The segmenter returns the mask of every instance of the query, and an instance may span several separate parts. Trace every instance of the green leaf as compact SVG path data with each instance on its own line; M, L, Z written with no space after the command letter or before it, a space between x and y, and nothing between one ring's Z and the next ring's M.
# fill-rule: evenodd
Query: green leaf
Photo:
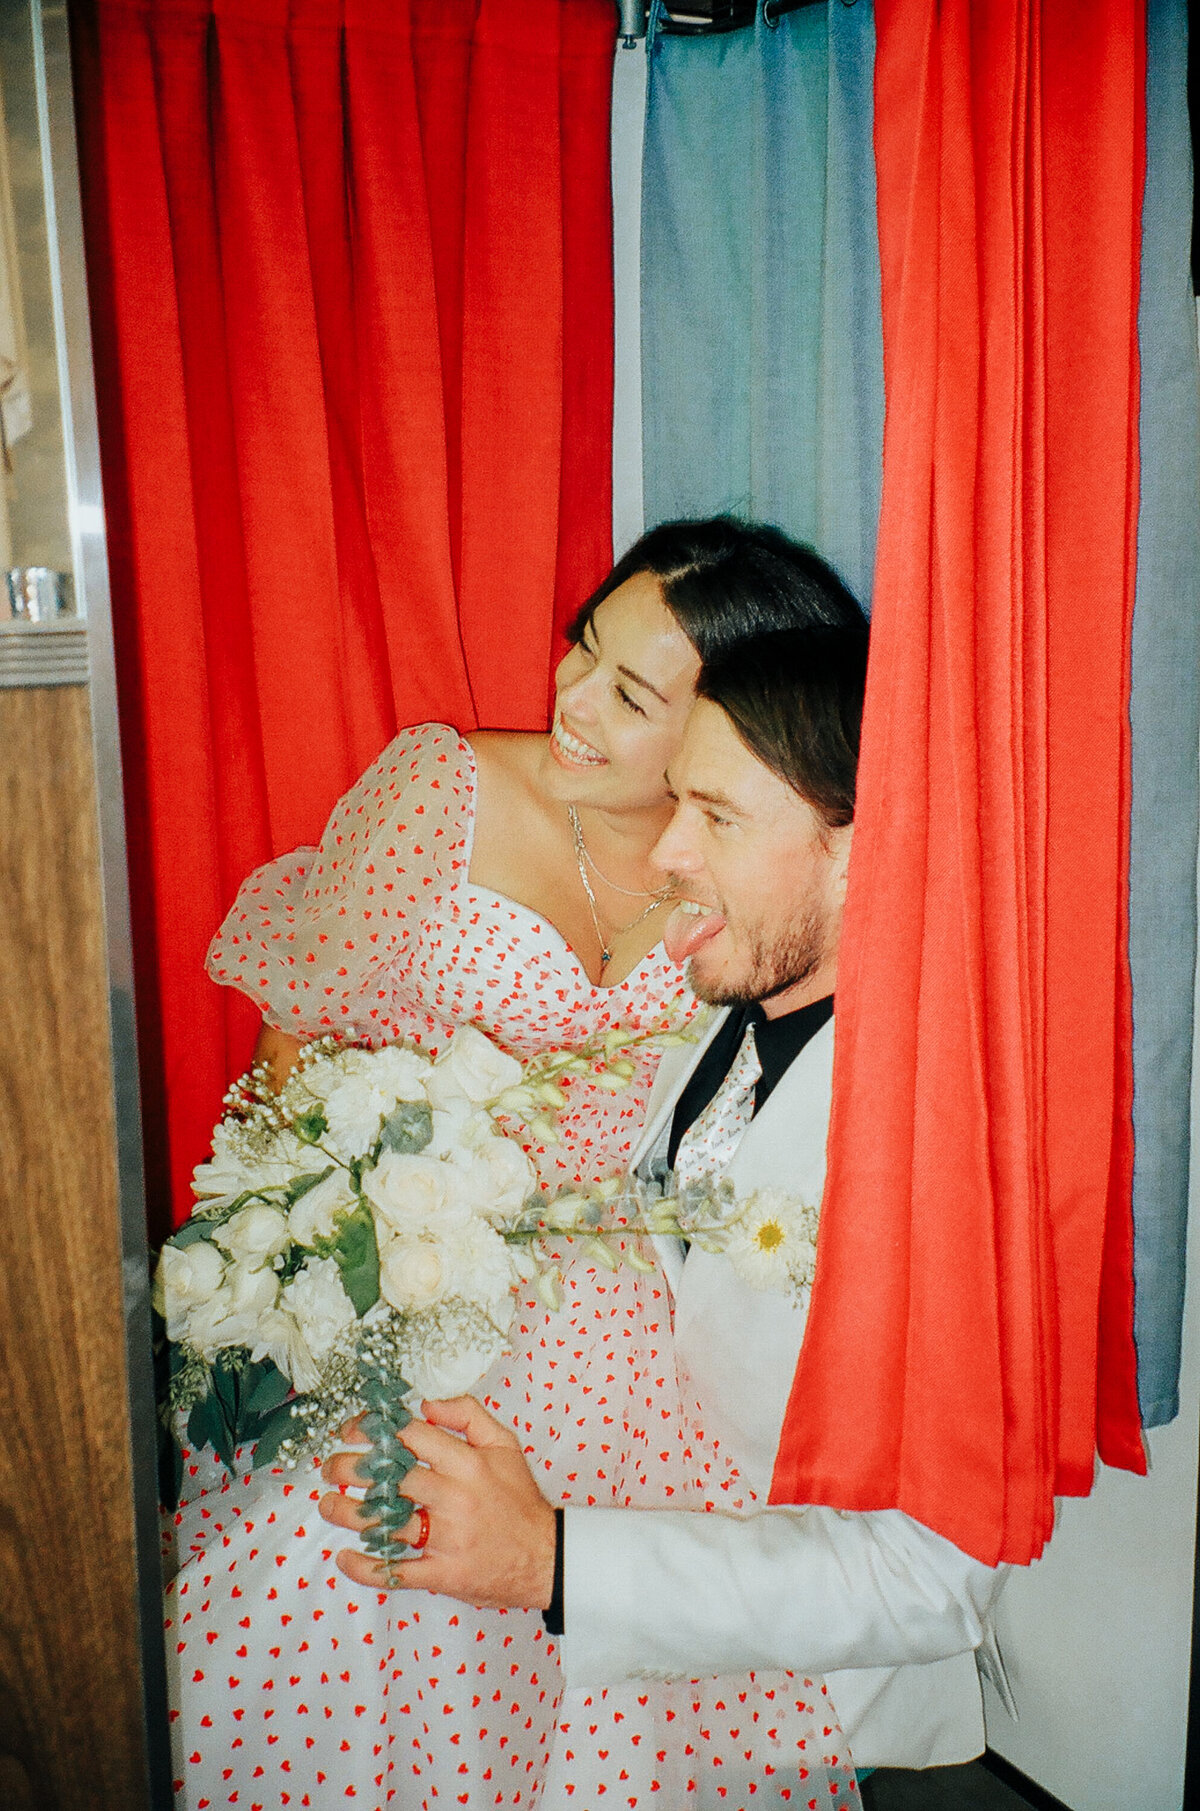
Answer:
M401 1154L418 1154L431 1142L433 1132L431 1107L425 1102L401 1102L383 1124L380 1141L381 1150Z
M300 1198L327 1178L333 1171L335 1165L328 1165L323 1170L313 1173L307 1173L292 1179L284 1190L285 1198L289 1205L294 1205Z
M289 1379L269 1360L251 1368L258 1374L252 1382L249 1378L249 1371L244 1375L242 1393L246 1412L267 1418L290 1396L292 1387Z
M275 1462L281 1443L295 1427L295 1419L291 1414L291 1403L284 1403L264 1420L258 1434L251 1469L260 1469Z
M339 1265L343 1284L358 1316L364 1315L379 1299L379 1257L374 1224L369 1208L364 1203L342 1222L332 1253Z
M328 1129L328 1124L324 1111L320 1106L297 1117L293 1123L295 1132L305 1143L316 1144Z
M212 1232L217 1222L211 1219L192 1219L184 1223L165 1243L182 1250L203 1240L211 1241Z
M237 1372L217 1364L212 1367L211 1376L212 1389L230 1431L235 1430L238 1416L238 1389Z
M199 1450L207 1446L216 1447L224 1432L222 1413L215 1396L211 1391L194 1404L188 1418L187 1427L188 1443Z

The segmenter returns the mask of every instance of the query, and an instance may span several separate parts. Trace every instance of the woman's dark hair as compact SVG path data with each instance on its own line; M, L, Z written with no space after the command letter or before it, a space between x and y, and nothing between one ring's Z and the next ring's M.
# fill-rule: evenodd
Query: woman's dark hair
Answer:
M854 818L856 774L867 663L868 626L860 616L858 625L822 626L778 631L750 638L732 646L702 667L696 694L723 709L748 750L812 805L831 829L849 824Z
M628 579L645 572L659 579L666 604L704 662L716 657L733 644L751 636L793 627L863 625L863 614L848 588L816 553L772 527L744 522L731 516L665 523L645 533L626 553L576 615L567 632L572 643L580 641L597 606Z

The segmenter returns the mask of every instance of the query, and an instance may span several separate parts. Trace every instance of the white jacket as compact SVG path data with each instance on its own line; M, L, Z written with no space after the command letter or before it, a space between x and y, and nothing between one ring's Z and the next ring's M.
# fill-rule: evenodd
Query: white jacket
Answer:
M856 1764L922 1767L970 1760L985 1744L975 1651L982 1646L996 1664L988 1617L1004 1571L988 1568L897 1510L853 1514L822 1507L768 1508L744 1516L686 1511L570 1507L566 1510L563 1663L569 1685L598 1686L636 1678L700 1677L776 1667L825 1676ZM676 1359L714 1433L765 1502L804 1327L806 1311L781 1294L755 1291L738 1278L724 1258L659 1240L673 1291ZM744 1134L729 1172L739 1192L769 1184L814 1201L823 1187L832 1072L832 1021L806 1045ZM719 1014L699 1044L665 1054L633 1166L662 1153L680 1091L724 1016Z

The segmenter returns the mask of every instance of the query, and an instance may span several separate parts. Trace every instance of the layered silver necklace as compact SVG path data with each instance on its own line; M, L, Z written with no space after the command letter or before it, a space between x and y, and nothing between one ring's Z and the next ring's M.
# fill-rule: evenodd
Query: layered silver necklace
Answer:
M577 810L573 803L567 806L573 837L578 870L601 952L601 966L605 968L613 957L610 939L622 937L645 920L661 904L672 895L670 882L657 890L626 888L612 881L599 869L587 848ZM588 868L613 892L632 898L645 898L650 902L628 923L622 926L608 926L602 919L588 874Z

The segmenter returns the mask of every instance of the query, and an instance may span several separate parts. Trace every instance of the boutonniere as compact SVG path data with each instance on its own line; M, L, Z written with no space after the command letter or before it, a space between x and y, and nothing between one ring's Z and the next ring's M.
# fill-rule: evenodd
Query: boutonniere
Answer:
M640 1219L649 1233L678 1236L705 1251L726 1256L737 1274L754 1289L786 1293L799 1300L811 1287L815 1270L820 1207L773 1187L760 1187L739 1196L727 1176L706 1177L679 1186L670 1172L659 1182L638 1184Z

